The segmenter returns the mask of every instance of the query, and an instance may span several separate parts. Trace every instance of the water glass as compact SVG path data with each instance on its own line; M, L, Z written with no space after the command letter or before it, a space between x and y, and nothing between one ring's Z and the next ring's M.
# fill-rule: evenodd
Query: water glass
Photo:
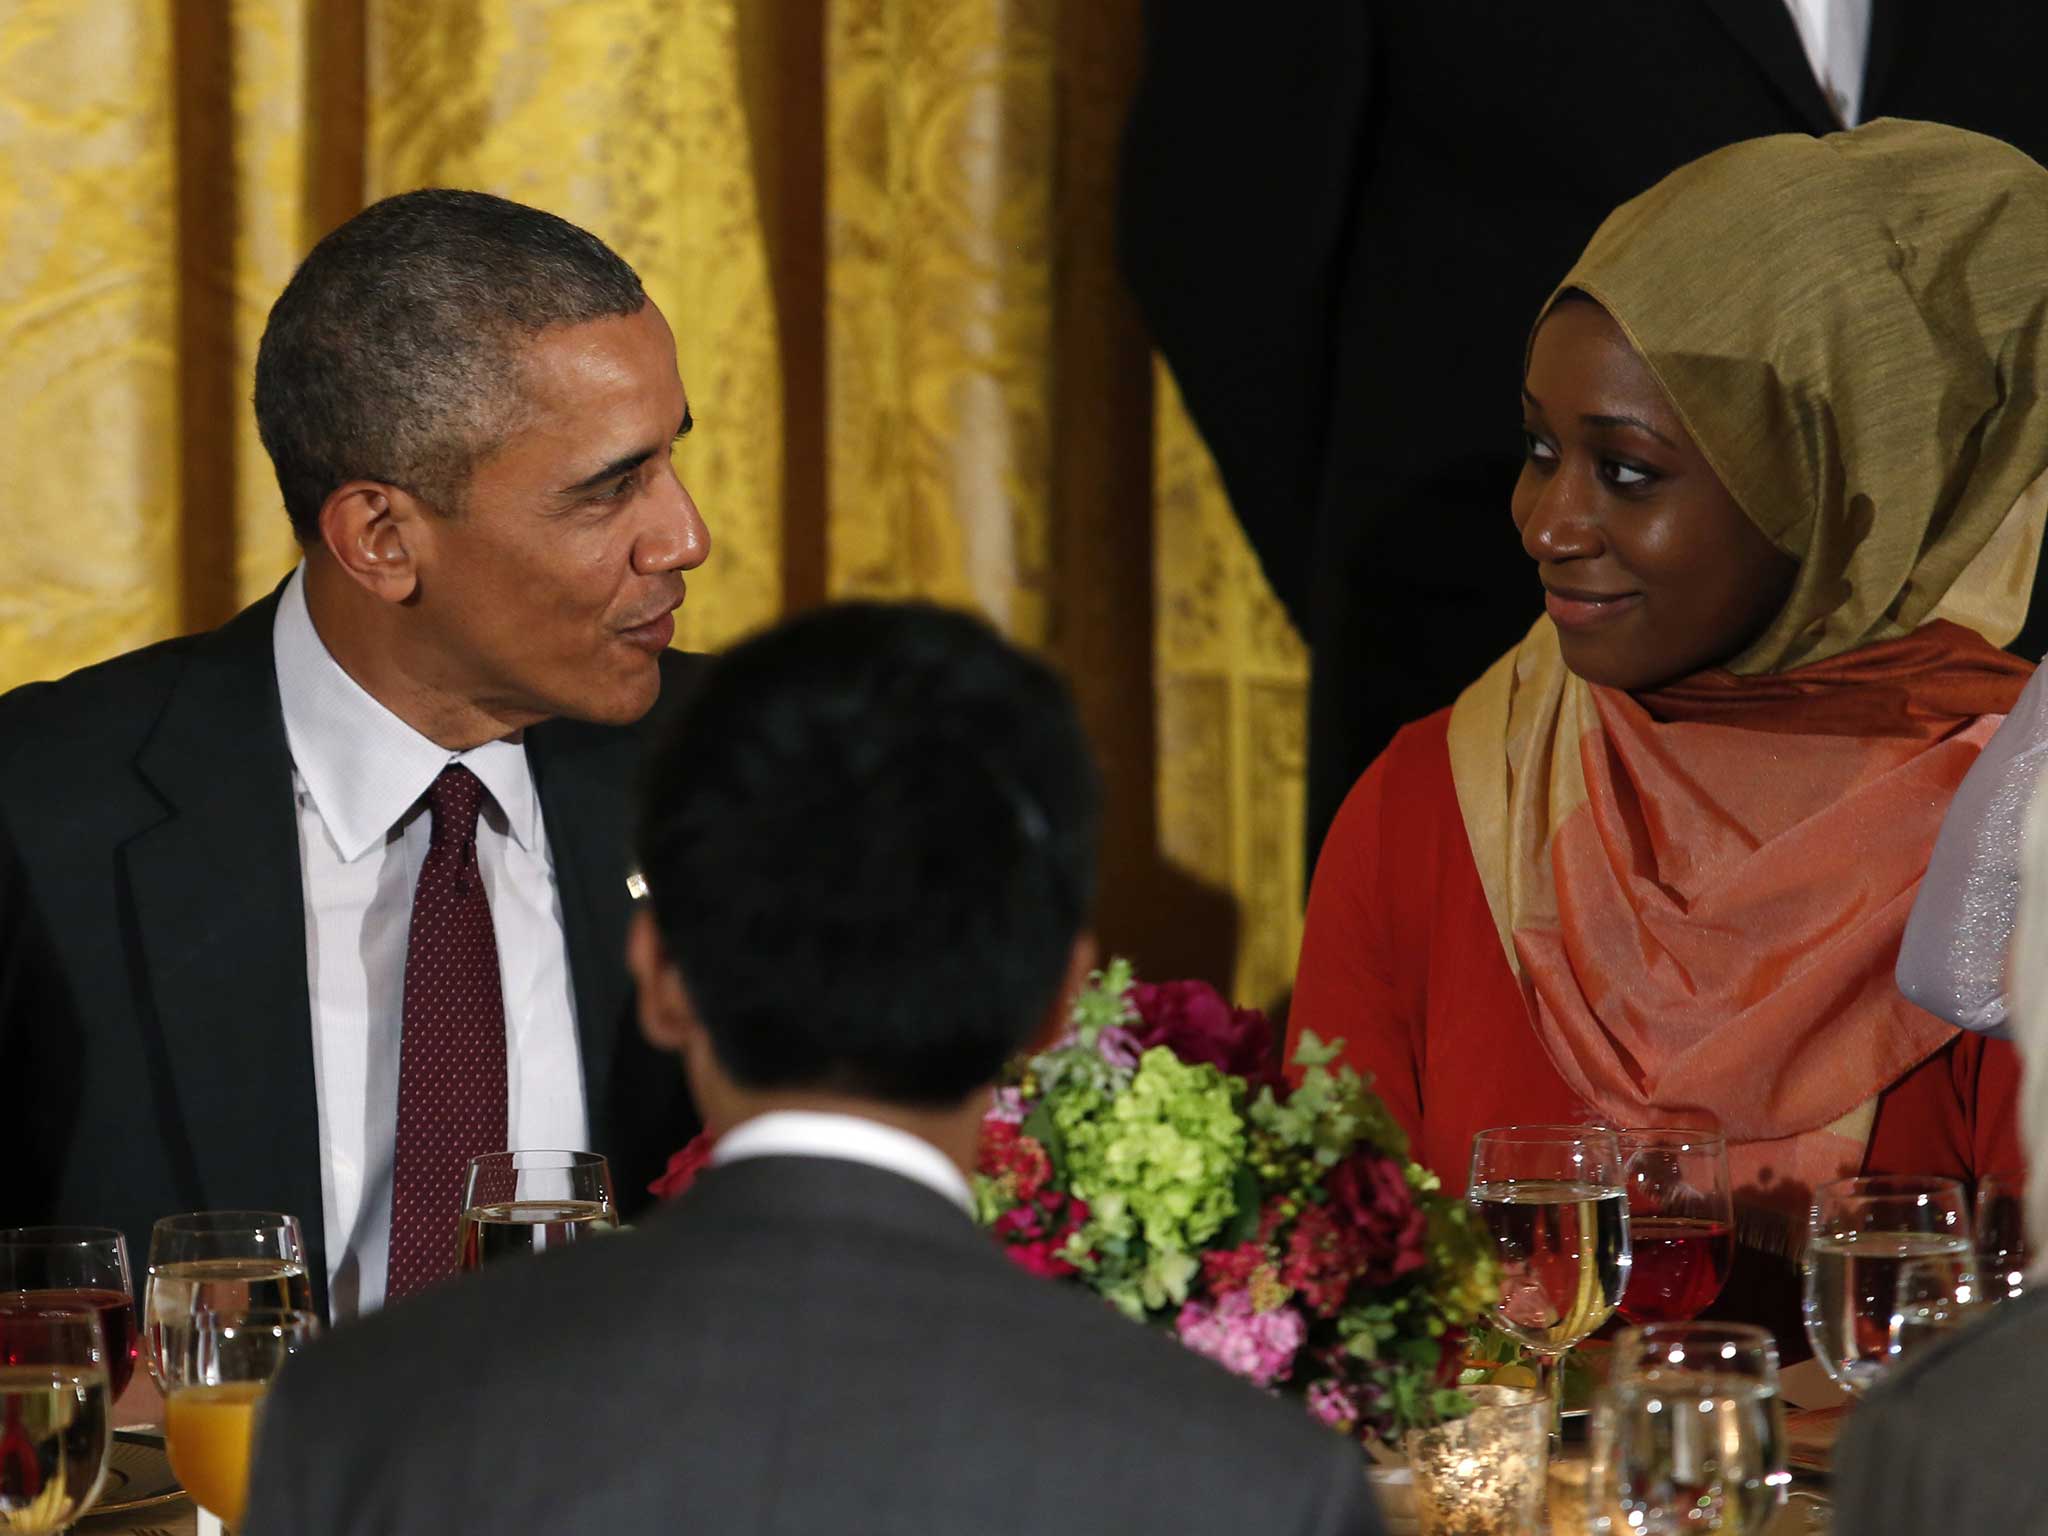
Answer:
M87 1307L99 1313L105 1338L111 1398L119 1400L132 1377L137 1351L131 1275L124 1235L116 1229L48 1226L0 1229L0 1295L21 1295L38 1304L69 1308Z
M1930 1345L1966 1324L1988 1304L1972 1274L1945 1258L1916 1258L1906 1260L1899 1268L1894 1307L1890 1322L1890 1359L1893 1363Z
M1408 1432L1403 1444L1413 1473L1417 1519L1422 1536L1520 1536L1540 1530L1550 1448L1550 1403L1542 1393L1528 1389L1481 1384L1464 1390L1475 1406L1467 1417Z
M109 1449L111 1395L106 1342L99 1309L91 1305L57 1306L18 1296L0 1297L0 1529L21 1536L45 1536L67 1530L94 1505L102 1491Z
M1760 1532L1783 1502L1790 1479L1786 1466L1784 1416L1779 1398L1777 1348L1768 1331L1746 1324L1668 1323L1625 1329L1615 1341L1608 1400L1606 1468L1616 1529L1651 1536L1717 1531Z
M160 1332L161 1374L164 1383L166 1447L174 1473L195 1502L232 1528L240 1524L245 1508L252 1447L261 1400L290 1356L309 1346L320 1332L316 1315L304 1310L253 1305L227 1311L200 1310L165 1325Z
M1725 1139L1719 1128L1671 1126L1626 1129L1618 1133L1629 1209L1631 1267L1618 1310L1631 1323L1689 1321L1711 1305L1725 1285L1734 1257L1734 1225L1730 1175Z
M204 1311L234 1315L253 1307L310 1312L312 1295L302 1234L297 1219L285 1213L248 1211L190 1212L158 1220L152 1230L144 1311L144 1342L150 1366L161 1390L168 1390L160 1365L159 1336L163 1328L184 1323Z
M1804 1323L1815 1357L1836 1383L1857 1397L1867 1392L1898 1357L1892 1318L1897 1311L1902 1271L1910 1261L1946 1271L1949 1290L1976 1286L1968 1207L1961 1184L1950 1178L1884 1175L1847 1178L1822 1185L1815 1193L1805 1268Z
M1559 1396L1558 1364L1566 1352L1605 1323L1623 1292L1631 1262L1629 1214L1618 1139L1612 1130L1579 1126L1533 1125L1488 1129L1475 1136L1468 1200L1492 1241L1501 1272L1501 1291L1493 1322L1535 1354L1555 1425Z
M617 1205L606 1158L587 1151L533 1150L487 1154L470 1160L458 1238L458 1262L464 1272L509 1256L536 1253L618 1228Z

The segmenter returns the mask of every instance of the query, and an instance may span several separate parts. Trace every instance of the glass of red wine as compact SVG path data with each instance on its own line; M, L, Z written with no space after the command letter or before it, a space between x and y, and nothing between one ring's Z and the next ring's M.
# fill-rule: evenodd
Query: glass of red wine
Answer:
M1664 1126L1628 1129L1618 1132L1630 1218L1632 1265L1618 1311L1632 1324L1690 1322L1717 1298L1728 1277L1734 1254L1734 1229L1729 1168L1725 1139L1719 1129Z
M138 1354L130 1269L124 1236L115 1229L52 1226L0 1229L0 1296L19 1293L38 1306L91 1309L100 1317L107 1354L106 1364L111 1402L119 1399L131 1379Z

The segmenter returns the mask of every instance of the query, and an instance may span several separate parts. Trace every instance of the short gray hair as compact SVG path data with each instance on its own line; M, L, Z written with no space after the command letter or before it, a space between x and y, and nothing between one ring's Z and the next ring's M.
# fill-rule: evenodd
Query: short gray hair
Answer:
M254 403L260 435L275 468L287 512L301 544L316 543L319 510L333 490L355 478L399 485L442 511L458 512L473 465L510 431L519 403L518 345L550 327L638 313L647 299L634 270L594 235L552 214L482 192L426 188L382 199L318 241L272 308L257 356Z

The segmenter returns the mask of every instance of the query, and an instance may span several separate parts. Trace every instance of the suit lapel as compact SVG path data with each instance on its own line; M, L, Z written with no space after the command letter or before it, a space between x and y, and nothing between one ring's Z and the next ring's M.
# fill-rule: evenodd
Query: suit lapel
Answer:
M605 1123L612 1101L611 1076L628 989L624 966L625 934L630 903L625 882L629 871L630 811L628 800L637 743L633 732L552 720L530 730L527 742L559 892L593 1146L606 1149L616 1128Z
M1700 0L1754 60L1774 87L1798 116L1807 130L1820 135L1842 128L1816 79L1784 0Z
M276 1208L297 1215L308 1238L315 1287L324 1291L325 1265L318 1126L299 856L289 759L270 646L274 599L255 605L199 645L137 760L137 771L165 802L166 818L135 836L122 851L134 932L147 970L146 994L165 1048L179 1115L205 1200L215 1206Z

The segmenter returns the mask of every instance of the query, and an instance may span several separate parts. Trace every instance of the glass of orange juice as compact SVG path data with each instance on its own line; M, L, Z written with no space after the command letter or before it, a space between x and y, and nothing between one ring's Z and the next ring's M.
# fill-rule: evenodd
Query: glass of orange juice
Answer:
M232 1529L243 1519L255 1426L262 1398L290 1356L306 1347L319 1333L316 1315L296 1309L248 1307L229 1311L202 1310L160 1323L159 1358L165 1397L165 1437L172 1469L193 1500Z

